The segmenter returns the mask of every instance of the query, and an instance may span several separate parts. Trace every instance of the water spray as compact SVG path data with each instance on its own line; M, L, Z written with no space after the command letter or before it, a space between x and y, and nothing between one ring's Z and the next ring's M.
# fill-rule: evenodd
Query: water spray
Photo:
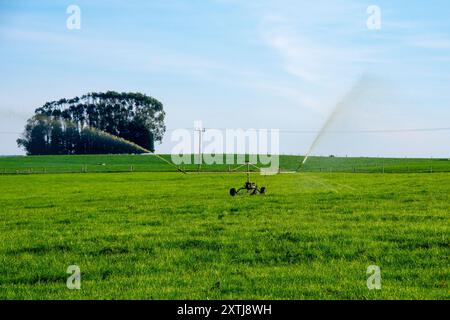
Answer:
M360 98L363 93L365 92L369 85L369 79L367 75L361 75L344 98L337 103L332 111L327 118L324 124L318 132L314 139L305 156L303 160L299 165L295 171L300 171L300 170L311 155L314 150L330 127L334 122L338 115L339 115Z
M179 172L186 174L187 172L174 164L163 157L147 149L140 146L133 142L123 138L104 131L91 126L85 126L81 129L86 129L99 135L105 136L111 139L115 139L131 146L137 150L141 151L143 153L147 153L152 155L172 166ZM65 119L61 122L66 126L71 125L76 127L76 124L73 122ZM54 121L51 117L41 114L38 116L49 121Z

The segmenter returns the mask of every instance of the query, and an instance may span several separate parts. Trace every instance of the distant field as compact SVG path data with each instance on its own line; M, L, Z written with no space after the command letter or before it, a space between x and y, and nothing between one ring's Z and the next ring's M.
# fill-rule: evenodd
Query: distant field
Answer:
M71 156L26 156L0 157L0 173L32 173L85 172L121 172L126 171L149 172L161 172L176 171L174 167L153 155L73 155ZM357 158L327 157L310 157L301 170L309 172L333 172L388 173L450 172L450 159L410 159L388 158ZM280 170L285 171L296 171L304 157L281 155L280 160ZM201 171L226 171L235 169L238 165L217 164L211 165L202 164ZM182 168L188 171L198 171L198 165L182 165ZM171 161L170 155L162 155L166 160Z
M268 189L267 195L229 197L228 188L243 184L244 175L217 174L135 173L15 175L0 176L0 299L271 299L413 299L450 299L450 203L450 173L423 174L303 173L268 176L253 175L253 179ZM377 265L382 269L382 290L368 290L366 270L369 265ZM74 264L81 268L81 290L66 289L67 267ZM22 165L56 163L56 157L21 158ZM115 164L124 165L131 159L143 166L151 157L123 156L114 158ZM111 162L113 158L106 157L64 157L59 162L78 160L80 165L87 160Z

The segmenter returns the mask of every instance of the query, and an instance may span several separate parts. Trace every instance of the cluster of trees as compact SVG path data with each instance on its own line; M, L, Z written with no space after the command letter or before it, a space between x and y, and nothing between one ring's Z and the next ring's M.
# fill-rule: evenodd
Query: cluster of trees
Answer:
M54 119L41 115L36 115L27 121L24 134L18 141L19 146L24 147L29 155L73 154L94 154L117 153L146 153L148 150L134 143L124 139L99 130L92 127L85 126L80 130L72 123Z
M24 148L29 155L44 154L86 154L109 153L140 153L154 151L154 141L161 141L165 131L164 120L165 115L161 102L151 97L138 93L119 93L110 91L105 93L91 93L72 99L62 99L50 102L35 110L35 115L27 121L23 135L17 141L18 145Z

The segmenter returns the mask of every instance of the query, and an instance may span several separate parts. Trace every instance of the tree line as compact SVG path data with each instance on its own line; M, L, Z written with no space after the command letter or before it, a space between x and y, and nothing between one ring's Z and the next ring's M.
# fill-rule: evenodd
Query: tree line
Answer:
M62 99L46 103L41 107L36 109L34 116L28 119L24 132L17 142L19 146L24 148L29 155L48 154L87 154L110 153L141 153L155 150L154 147L155 141L161 142L165 131L164 119L165 115L162 103L152 97L139 93L119 93L112 91L104 93L91 93L71 99Z

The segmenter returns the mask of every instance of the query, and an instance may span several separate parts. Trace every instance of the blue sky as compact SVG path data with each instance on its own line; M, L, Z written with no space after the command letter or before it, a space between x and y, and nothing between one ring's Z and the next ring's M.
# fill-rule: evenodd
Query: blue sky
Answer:
M446 1L353 1L349 0L317 1L212 0L194 1L157 0L143 1L14 1L0 0L0 154L22 154L14 142L33 110L48 101L65 97L69 98L93 91L139 91L153 96L163 102L167 113L166 123L168 128L192 128L194 120L202 120L205 126L211 128L276 128L282 130L280 145L281 153L304 154L314 139L314 134L282 132L292 130L319 130L338 102L342 101L346 106L330 128L336 131L430 128L450 127L450 3ZM322 154L412 157L449 157L450 131L327 134L313 153ZM81 8L81 30L68 30L66 26L67 8L72 3ZM369 5L377 5L381 10L381 30L369 30L365 24L369 16L366 11ZM362 76L371 80L363 84L364 91L358 100L347 101L346 95ZM157 152L170 152L172 146L169 132Z

